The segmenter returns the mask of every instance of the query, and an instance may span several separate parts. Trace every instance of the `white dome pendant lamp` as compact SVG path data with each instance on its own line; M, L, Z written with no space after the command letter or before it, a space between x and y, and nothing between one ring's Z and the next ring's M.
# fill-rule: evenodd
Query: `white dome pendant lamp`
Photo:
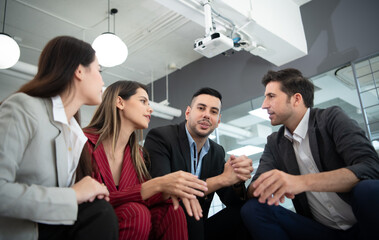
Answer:
M128 51L127 47L123 41L114 33L110 32L110 15L114 15L114 31L115 33L115 14L119 11L113 7L110 11L110 0L108 0L108 31L100 35L96 38L92 44L92 46L96 52L97 57L100 65L106 67L113 67L122 64L126 59L128 55Z
M4 12L3 19L3 24L2 31L0 34L0 69L5 69L9 68L13 66L18 62L20 55L20 49L17 43L14 39L4 32L5 24L6 12L7 0L5 0Z

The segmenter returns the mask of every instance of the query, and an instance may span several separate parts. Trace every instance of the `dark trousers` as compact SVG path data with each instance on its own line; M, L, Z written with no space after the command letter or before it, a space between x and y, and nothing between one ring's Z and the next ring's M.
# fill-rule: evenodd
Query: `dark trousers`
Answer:
M251 199L241 208L241 215L244 222L250 233L256 240L263 239L310 239L334 240L337 239L377 239L379 235L379 180L365 180L358 183L353 189L352 210L358 222L348 230L338 230L329 228L324 225L313 220L295 213L280 206L271 206L259 203L257 199Z
M244 226L240 214L241 206L233 206L225 208L209 218L202 218L198 221L193 217L191 217L186 214L189 240L208 240L219 239L217 240L226 239L237 239L239 240L250 239L250 237L247 230Z
M90 239L92 240L97 239L102 240L107 239L118 239L118 221L112 206L104 200L96 200L93 202L83 203L79 205L77 221L72 225L60 225L38 224L39 240L52 239Z

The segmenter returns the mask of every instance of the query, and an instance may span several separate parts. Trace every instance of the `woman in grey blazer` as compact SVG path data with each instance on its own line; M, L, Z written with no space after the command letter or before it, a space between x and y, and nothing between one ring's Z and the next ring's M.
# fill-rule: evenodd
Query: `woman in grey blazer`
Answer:
M75 184L75 172L84 145L87 140L74 116L83 104L96 105L101 102L101 92L104 84L99 71L99 65L93 49L89 44L77 39L66 36L53 38L42 51L39 61L38 71L34 79L22 86L18 92L12 95L3 102L0 107L0 239L116 239L118 234L116 217L110 204L104 200L109 200L109 193L106 187L90 177L84 177Z

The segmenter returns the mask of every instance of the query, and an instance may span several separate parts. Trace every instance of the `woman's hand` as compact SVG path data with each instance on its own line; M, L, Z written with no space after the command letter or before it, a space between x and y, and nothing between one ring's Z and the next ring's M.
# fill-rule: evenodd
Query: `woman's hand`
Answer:
M88 176L86 176L78 182L72 186L76 194L76 196L78 204L80 204L84 202L93 202L96 197L99 199L104 199L108 201L109 201L109 193L105 185L100 183L94 179Z
M202 213L202 209L200 204L196 198L194 199L189 199L183 198L182 200L186 210L189 216L191 216L195 217L196 220L200 220L203 216Z
M184 207L187 212L189 216L191 216L195 217L196 220L200 220L201 217L203 217L202 213L202 209L200 204L197 199L198 198L192 199L183 198L182 200ZM180 206L180 202L179 204L180 199L178 197L171 195L171 196L167 194L162 194L162 195L164 199L167 199L171 198L173 206L174 206L174 210L177 210Z
M157 178L159 186L159 190L160 192L169 194L170 196L174 196L178 197L182 199L186 198L189 199L196 199L196 196L203 197L206 190L207 192L206 182L199 179L194 175L190 173L182 171L176 171L178 172L171 173Z

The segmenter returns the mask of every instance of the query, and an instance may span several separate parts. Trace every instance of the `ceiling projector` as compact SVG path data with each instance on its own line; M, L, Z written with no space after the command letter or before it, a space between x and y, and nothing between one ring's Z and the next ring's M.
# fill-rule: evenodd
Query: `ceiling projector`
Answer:
M198 52L208 58L211 58L232 48L233 48L234 44L232 39L218 32L215 32L204 38L195 40L194 46L194 50Z

